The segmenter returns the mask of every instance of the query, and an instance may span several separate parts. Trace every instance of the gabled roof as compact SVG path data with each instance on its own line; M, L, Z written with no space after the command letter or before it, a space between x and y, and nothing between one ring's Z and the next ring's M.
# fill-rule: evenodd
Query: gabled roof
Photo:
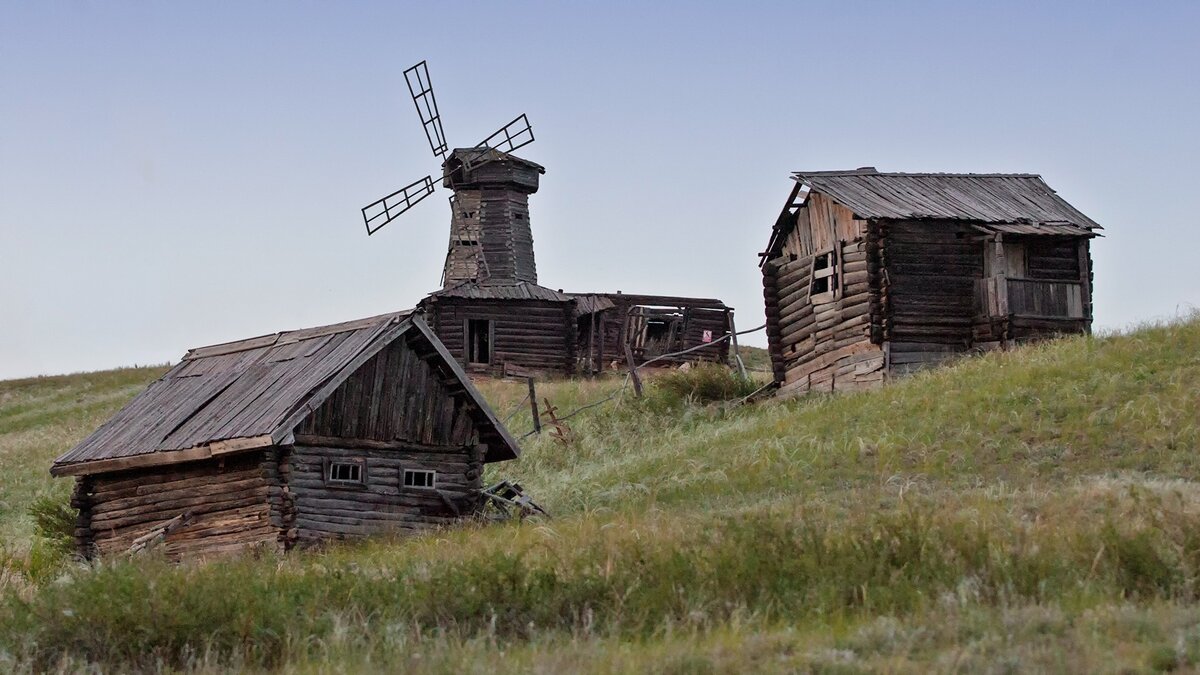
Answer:
M1044 229L1021 231L1025 233L1087 235L1094 229L1102 229L1099 225L1058 196L1038 174L1023 174L882 173L869 168L850 171L795 172L794 179L813 191L824 194L852 210L861 219L949 219L1001 225L1021 224Z
M293 429L369 358L406 333L424 342L445 375L458 379L460 395L470 397L481 439L489 445L487 461L516 458L520 448L454 360L420 317L403 312L321 327L285 332L189 350L180 363L151 385L83 441L55 461L51 471L54 475L87 474L138 466L169 464L290 442Z
M540 300L562 302L569 302L572 298L566 294L532 283L523 281L514 283L493 284L470 281L462 281L430 294L430 298L450 298L500 300Z

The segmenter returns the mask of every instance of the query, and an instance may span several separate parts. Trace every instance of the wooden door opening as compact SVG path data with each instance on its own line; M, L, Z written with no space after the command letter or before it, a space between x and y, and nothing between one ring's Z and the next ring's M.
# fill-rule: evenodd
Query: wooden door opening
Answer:
M465 329L466 338L467 360L468 364L492 364L492 351L494 340L494 321L485 319L467 319Z

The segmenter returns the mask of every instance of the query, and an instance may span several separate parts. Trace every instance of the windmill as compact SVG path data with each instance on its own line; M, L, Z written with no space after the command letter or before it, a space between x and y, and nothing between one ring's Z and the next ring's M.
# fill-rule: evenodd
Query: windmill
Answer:
M454 193L449 199L452 214L450 240L441 282L446 287L466 281L497 284L537 283L528 213L528 195L536 192L543 167L510 154L535 140L526 114L520 115L475 146L449 149L426 62L422 61L403 72L432 154L442 161L442 184ZM369 236L435 192L433 175L428 175L364 207L361 212Z

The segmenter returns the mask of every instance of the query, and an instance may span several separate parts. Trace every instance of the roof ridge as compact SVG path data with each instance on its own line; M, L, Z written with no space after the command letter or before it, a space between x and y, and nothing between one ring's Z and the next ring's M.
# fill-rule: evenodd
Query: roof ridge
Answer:
M793 177L812 176L848 176L863 177L912 176L916 177L927 176L950 177L1000 177L1023 178L1042 178L1041 174L1029 173L993 173L949 172L891 172L848 170L835 170L831 171L796 171L792 172Z
M412 314L411 309L382 314L370 317L306 328L295 329L262 335L255 337L190 348L181 360L185 361L229 354L272 346L285 342L294 342L344 332L350 332L383 322L406 317Z

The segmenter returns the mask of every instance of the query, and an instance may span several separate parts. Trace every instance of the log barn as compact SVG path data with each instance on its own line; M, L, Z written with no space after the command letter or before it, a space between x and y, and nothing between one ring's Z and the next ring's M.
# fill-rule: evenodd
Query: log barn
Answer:
M79 553L88 558L132 550L155 541L171 558L194 557L257 546L280 550L326 540L388 532L405 533L450 523L479 509L483 464L517 458L519 446L423 320L407 312L294 331L194 349L101 427L53 463L52 475L76 477L72 504L78 511L76 538Z
M1061 198L1039 175L1027 174L883 173L869 167L850 171L799 172L761 260L769 347L775 381L783 395L814 391L852 390L875 385L892 376L931 366L965 352L999 348L1037 338L1090 331L1092 316L1092 266L1088 244L1101 227Z
M641 364L654 358L693 347L698 348L681 356L664 359L664 363L705 361L727 362L730 351L729 340L721 340L733 327L733 310L716 299L610 293L566 293L523 281L512 284L485 284L463 282L429 295L420 305L438 336L469 372L496 375L534 373L568 375L591 375L627 361L624 345L628 343L635 363Z
M728 360L729 342L720 340L732 326L732 310L716 299L613 293L567 293L538 285L529 210L529 196L537 191L545 167L514 155L491 149L453 149L443 166L443 186L452 189L450 240L443 271L443 287L424 298L419 306L428 316L430 326L450 351L469 372L495 374L536 372L566 375L598 373L614 361L626 361L625 343L638 364L665 353L700 347L679 360Z

